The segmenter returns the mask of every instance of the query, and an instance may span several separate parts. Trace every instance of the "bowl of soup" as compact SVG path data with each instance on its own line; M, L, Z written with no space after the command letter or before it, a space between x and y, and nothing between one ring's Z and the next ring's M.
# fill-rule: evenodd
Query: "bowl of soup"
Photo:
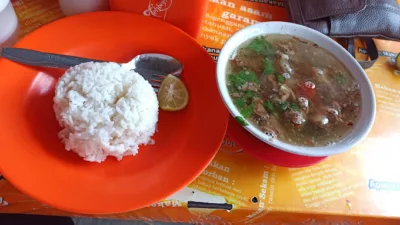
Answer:
M232 116L249 132L262 141L279 149L296 154L310 156L328 156L344 152L355 146L369 133L375 118L375 98L371 84L365 72L355 59L342 47L332 39L316 31L301 25L284 22L268 22L257 24L244 28L232 36L226 43L221 51L217 65L217 80L220 93Z

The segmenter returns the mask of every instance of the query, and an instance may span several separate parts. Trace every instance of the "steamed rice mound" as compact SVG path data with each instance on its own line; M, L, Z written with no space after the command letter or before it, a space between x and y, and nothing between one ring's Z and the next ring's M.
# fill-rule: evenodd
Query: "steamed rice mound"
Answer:
M62 128L59 135L65 145L66 150L75 152L85 160L92 162L102 162L109 156L113 156L120 160L126 155L137 155L139 146L153 143L151 137L155 132L158 119L158 102L156 94L148 81L138 74L115 63L95 63L91 62L78 65L67 70L57 83L54 101L54 108L57 119Z

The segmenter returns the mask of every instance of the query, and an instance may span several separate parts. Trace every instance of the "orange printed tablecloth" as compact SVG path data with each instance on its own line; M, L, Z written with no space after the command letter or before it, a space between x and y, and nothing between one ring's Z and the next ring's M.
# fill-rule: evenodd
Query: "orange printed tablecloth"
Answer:
M120 214L104 216L110 218L170 221L211 224L383 224L400 224L400 159L400 72L393 67L393 59L400 50L400 43L384 41L377 41L381 56L376 64L367 73L373 85L377 99L377 117L373 129L368 138L357 147L347 153L331 157L318 165L301 169L288 169L266 164L250 156L226 136L218 154L206 170L187 187L166 200L137 211ZM267 0L209 0L208 10L202 29L202 33L198 40L215 60L219 51L228 38L237 30L251 24L263 21L287 20L287 14L282 2ZM22 35L26 34L42 25L62 17L57 0L13 0L13 4L19 17ZM73 216L72 214L58 210L36 201L19 191L4 179L0 183L0 213L20 213ZM230 211L203 209L188 209L185 204L188 200L206 202L234 204L234 208ZM357 47L357 57L365 57L364 50L361 45ZM250 201L255 196L259 202L254 203Z

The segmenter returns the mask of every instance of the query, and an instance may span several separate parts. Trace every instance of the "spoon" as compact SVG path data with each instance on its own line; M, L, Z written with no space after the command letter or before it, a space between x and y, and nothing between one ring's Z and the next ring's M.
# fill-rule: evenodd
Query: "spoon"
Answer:
M86 62L105 62L107 61L85 58L65 55L41 52L33 50L20 48L3 48L1 52L1 56L12 61L27 65L52 68L62 68L66 69ZM149 74L164 76L171 74L179 77L183 70L183 64L178 60L168 55L155 53L147 53L138 55L129 62L120 64L121 66L125 66L130 69L140 74L144 73Z

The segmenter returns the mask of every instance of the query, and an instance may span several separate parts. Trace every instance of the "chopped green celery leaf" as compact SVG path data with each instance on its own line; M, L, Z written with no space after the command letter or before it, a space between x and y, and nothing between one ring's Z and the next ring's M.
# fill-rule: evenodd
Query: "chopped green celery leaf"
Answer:
M251 105L246 106L246 103L244 99L238 99L240 98L232 100L234 104L245 119L251 116L254 110L254 104L249 104Z
M228 80L230 83L230 85L232 85L237 88L243 85L247 82L259 83L260 82L258 77L257 76L253 71L249 70L243 70L236 74L231 74L228 76Z
M284 83L286 79L285 78L283 75L278 75L277 77L277 81L280 83Z
M290 108L290 103L288 102L281 102L280 105L281 109L284 111Z
M272 102L271 101L267 101L263 103L264 109L265 107L268 111L272 112L276 111L274 109L274 106Z
M273 53L272 44L266 40L262 37L258 37L258 38L253 39L247 47L255 52L265 56L271 55L275 54Z
M263 73L264 75L268 75L274 73L275 71L272 60L268 59L264 59L264 69Z
M240 125L244 126L248 126L249 125L245 119L241 116L237 116L238 117L235 117L236 120Z
M254 91L248 90L246 92L245 90L244 97L246 99L252 99L256 97L260 97L260 94Z
M339 84L343 85L345 82L345 78L343 74L341 73L336 73L334 77L334 78Z
M241 76L245 77L246 81L249 82L258 83L260 82L258 77L255 72L254 72L250 70L247 70L239 72L242 73Z
M237 88L245 84L246 82L246 80L241 76L238 75L240 74L231 74L229 75L228 76L228 80L233 87Z
M299 106L295 103L292 103L291 108L295 111L299 112L300 110Z
M241 110L240 111L240 112L244 118L248 118L253 114L254 108L255 107L254 104L250 104L249 106L245 107Z
M249 43L248 48L249 48L256 52L260 52L264 50L266 49L264 48L272 48L272 45L263 38L262 37L258 37L254 39Z
M235 99L233 101L234 105L238 108L239 111L243 109L244 107L245 109L246 104L245 100L240 98Z

